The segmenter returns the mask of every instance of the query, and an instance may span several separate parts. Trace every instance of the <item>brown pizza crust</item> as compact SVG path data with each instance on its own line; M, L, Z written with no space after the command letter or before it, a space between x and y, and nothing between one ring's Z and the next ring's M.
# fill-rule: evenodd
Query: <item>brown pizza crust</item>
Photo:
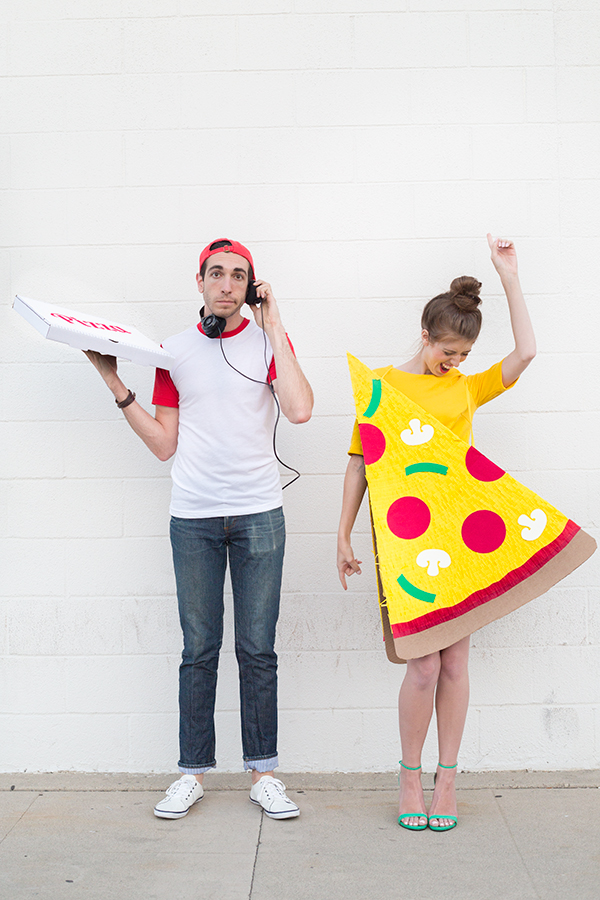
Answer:
M397 638L393 637L380 579L377 571L379 597L387 658L394 663L404 663L408 659L420 657L445 648L520 607L546 592L589 558L598 546L592 537L581 529L564 548L535 573L501 595L456 618L415 634Z

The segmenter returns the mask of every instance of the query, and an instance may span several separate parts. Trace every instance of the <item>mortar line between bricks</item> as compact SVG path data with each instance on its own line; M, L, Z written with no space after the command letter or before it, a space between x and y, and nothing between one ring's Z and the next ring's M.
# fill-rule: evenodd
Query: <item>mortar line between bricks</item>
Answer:
M54 250L58 247L62 249L111 249L115 250L124 249L171 247L189 249L195 251L196 247L195 243L167 240L153 241L126 242L116 243L112 242L106 243L97 242L93 243L83 243L63 242L55 244L3 244L3 250L15 249L20 250L33 250L37 249ZM463 246L467 242L477 242L481 239L479 235L468 235L464 237L422 237L364 238L350 238L343 240L337 240L329 242L332 246L341 245L356 244L373 245L378 248L385 244L393 245L401 243L420 245L425 244L429 245L455 243ZM265 240L258 243L262 246L272 246L283 247L287 245L303 245L312 246L323 243L317 240L302 239L293 240ZM548 292L539 291L534 293L528 292L528 296L547 296ZM20 191L33 189L6 188L2 190ZM48 132L30 132L30 135L37 136ZM189 186L187 185L168 185L176 188ZM281 183L272 183L272 187L281 187ZM44 189L46 190L62 191L62 188ZM111 304L119 303L123 300L111 300ZM390 295L389 300L397 299L397 295ZM344 185L353 184L353 182L339 182ZM322 302L316 297L311 299L315 302ZM556 291L551 296L559 296L560 292ZM119 188L124 186L116 184L112 187ZM492 296L502 297L500 293L496 293ZM145 298L134 302L146 302ZM164 302L157 299L149 302ZM571 179L571 181L579 181L585 179ZM410 185L415 182L402 182ZM191 302L185 300L181 300L177 302ZM371 127L367 125L354 127ZM408 299L419 299L412 296ZM65 132L55 132L60 135ZM345 299L342 297L330 299ZM221 185L208 185L217 187ZM85 190L93 190L88 188L83 188ZM372 182L365 182L366 185ZM0 136L4 135L0 131ZM298 182L293 184L297 186Z
M401 185L436 186L461 183L494 184L519 184L523 185L536 184L553 184L553 179L547 177L529 178L499 178L492 180L488 178L465 177L455 179L441 178L428 180L422 179L380 180L340 181L336 182L312 180L291 183L274 181L270 182L248 181L239 183L241 187L255 188L272 187L286 187L289 183L295 187L320 187L324 186L357 187ZM16 186L0 188L0 193L24 193L28 192L45 193L65 192L77 193L83 191L88 193L105 191L105 188L91 187L83 185L66 185L60 186ZM116 183L109 185L109 189L116 188L122 190L134 191L151 189L178 188L196 188L196 183L192 181L170 183L165 185L149 181L132 183ZM566 180L579 184L587 182L595 183L598 179L590 175ZM215 188L231 186L229 182L215 182L210 183L207 187ZM413 240L409 238L395 238L387 240ZM46 134L46 132L33 132L32 135ZM11 136L5 132L3 136Z
M0 75L0 82L9 79L16 82L37 81L48 78L70 80L81 78L92 80L107 79L134 79L176 76L182 74L180 70L174 68L161 71L144 70L135 72L123 72L118 69L110 69L103 72L58 72L44 71L28 74L18 74L8 73ZM357 73L417 73L422 72L426 73L431 70L423 66L360 66L321 67L313 66L300 69L302 75L353 75ZM296 68L242 69L216 69L206 68L182 73L190 76L220 76L231 74L242 76L256 75L279 76L293 76L300 70ZM449 72L470 73L507 71L511 73L517 73L524 68L523 63L492 64L486 65L481 64L472 66L467 64L457 66L452 64L434 66L436 72ZM578 69L598 69L597 63L587 63L567 67ZM547 64L527 65L528 69L548 69ZM515 124L514 120L506 123L491 123L492 125L503 124ZM136 128L122 130L135 132L142 129ZM425 124L436 124L431 121Z

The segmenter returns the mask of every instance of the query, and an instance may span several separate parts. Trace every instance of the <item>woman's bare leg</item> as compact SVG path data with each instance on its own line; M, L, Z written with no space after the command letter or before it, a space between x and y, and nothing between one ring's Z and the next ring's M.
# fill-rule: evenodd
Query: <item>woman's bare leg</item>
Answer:
M399 814L414 813L423 813L404 820L407 825L414 826L426 824L426 812L421 780L421 752L433 712L434 693L440 672L441 662L440 653L436 652L421 658L409 660L407 664L407 671L399 693L399 722L403 763L416 771L411 771L401 767L400 776Z
M441 665L435 699L438 732L439 762L444 766L451 767L457 762L467 714L469 698L468 657L470 638L468 637L441 651ZM454 821L443 817L443 813L456 818L457 810L455 784L456 768L448 768L438 767L434 792L429 815L430 821L437 827L450 827Z

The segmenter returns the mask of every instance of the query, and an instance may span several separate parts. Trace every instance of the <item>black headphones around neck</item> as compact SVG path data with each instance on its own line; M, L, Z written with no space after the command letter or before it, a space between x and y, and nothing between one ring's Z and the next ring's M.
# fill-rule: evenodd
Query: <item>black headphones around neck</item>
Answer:
M226 319L211 313L207 316L204 316L205 307L203 306L200 310L201 327L205 335L210 338L219 338L224 332L226 325Z

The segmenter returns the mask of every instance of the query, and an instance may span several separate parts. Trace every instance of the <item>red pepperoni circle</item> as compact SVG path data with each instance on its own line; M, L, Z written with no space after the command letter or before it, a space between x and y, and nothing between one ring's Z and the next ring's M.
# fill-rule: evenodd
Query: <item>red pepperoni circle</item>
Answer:
M368 423L359 424L359 428L365 464L372 464L378 461L382 457L386 447L386 441L383 432L377 427Z
M471 550L478 553L489 553L498 549L505 540L506 528L504 521L498 514L488 510L479 510L469 515L462 524L462 538L466 546Z
M506 472L492 462L474 447L469 447L466 454L465 461L466 467L469 472L475 479L485 482L491 482L500 479Z
M415 539L425 533L431 521L431 513L426 503L419 498L407 496L398 499L389 507L387 515L387 524L393 534L402 539Z

